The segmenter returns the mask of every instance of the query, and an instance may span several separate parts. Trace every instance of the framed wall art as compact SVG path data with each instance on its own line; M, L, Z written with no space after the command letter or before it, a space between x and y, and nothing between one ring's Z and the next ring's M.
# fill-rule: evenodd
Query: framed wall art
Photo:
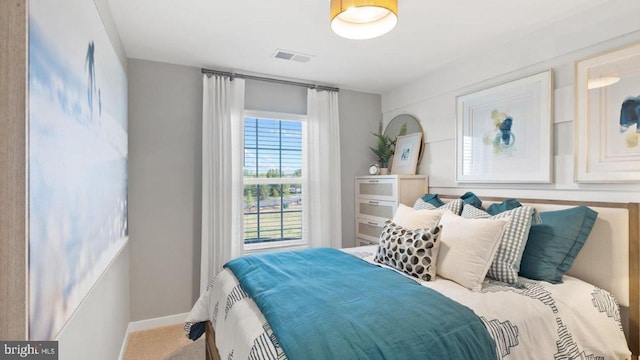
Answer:
M544 72L480 91L457 97L456 150L456 181L475 183L550 183L552 179L552 72L549 70Z
M391 174L407 174L412 175L416 173L416 168L421 147L422 139L422 133L414 133L403 136L398 136L396 139L396 145L392 165Z
M576 117L574 123L574 150L575 178L576 182L640 182L640 129L638 125L640 117L640 44L638 44L577 62L575 87L576 105Z

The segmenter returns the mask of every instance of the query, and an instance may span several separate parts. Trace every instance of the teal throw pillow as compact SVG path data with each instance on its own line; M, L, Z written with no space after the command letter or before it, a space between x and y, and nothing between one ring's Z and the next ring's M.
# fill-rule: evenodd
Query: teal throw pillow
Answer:
M484 210L482 206L482 200L481 200L472 192L468 192L459 197L465 202L463 203L468 204L477 208L480 209Z
M425 194L421 199L425 202L431 204L437 208L444 205L445 204L438 196L438 194Z
M495 203L491 205L487 208L486 212L491 215L496 215L500 213L514 209L523 206L515 199L505 199L503 202L499 203Z
M552 283L561 283L563 274L569 270L578 254L584 245L592 229L597 217L597 212L585 206L581 206L564 210L544 212L540 213L542 224L532 224L521 261L519 275L530 279L546 281Z

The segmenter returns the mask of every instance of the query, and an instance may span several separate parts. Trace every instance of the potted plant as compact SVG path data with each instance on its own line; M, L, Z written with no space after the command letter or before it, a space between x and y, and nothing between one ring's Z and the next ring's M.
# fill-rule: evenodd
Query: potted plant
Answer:
M384 175L388 174L388 162L391 157L394 153L395 147L395 140L391 140L391 138L383 133L382 128L382 123L380 123L378 133L372 133L377 139L377 147L369 147L375 154L378 158L378 162L380 167L380 174Z

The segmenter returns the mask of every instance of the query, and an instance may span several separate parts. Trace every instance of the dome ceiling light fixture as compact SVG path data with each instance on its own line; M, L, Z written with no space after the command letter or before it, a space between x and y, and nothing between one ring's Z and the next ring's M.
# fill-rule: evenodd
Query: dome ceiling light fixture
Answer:
M369 39L381 36L392 30L396 25L398 21L398 9L397 0L331 0L330 12L331 28L338 35L345 38L358 40Z

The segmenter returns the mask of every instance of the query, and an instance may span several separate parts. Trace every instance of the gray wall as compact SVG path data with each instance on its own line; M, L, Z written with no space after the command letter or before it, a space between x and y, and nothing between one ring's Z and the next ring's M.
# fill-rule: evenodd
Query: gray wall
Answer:
M127 243L108 267L74 313L68 322L58 335L60 359L69 360L77 359L82 360L86 359L109 360L117 359L121 349L130 319L129 304L129 253L130 247ZM124 51L120 45L120 40L108 10L107 0L95 0L107 31L121 61L123 60Z
M382 118L381 107L381 96L376 94L370 94L346 90L340 90L339 99L341 162L342 214L342 237L343 247L355 247L355 186L354 177L360 175L366 175L370 164L376 160L375 154L368 148L376 143L375 137L370 134L378 131L378 125Z
M307 89L303 87L292 86L269 82L252 80L246 80L245 85L245 109L275 112L299 114L307 114Z
M200 69L142 60L129 59L128 66L129 90L129 106L130 206L129 210L131 259L131 320L135 321L188 312L199 295L201 208L201 137L202 83ZM344 90L340 94L341 137L344 232L344 246L354 246L354 210L353 177L366 173L367 167L375 159L366 145L375 139L369 133L376 130L381 117L380 96ZM246 84L245 103L246 109L306 114L306 88L247 80Z
M189 312L199 292L201 213L201 140L202 84L200 69L140 60L129 59L128 67L129 81L129 211L131 258L130 284L131 300L131 320L135 321Z

